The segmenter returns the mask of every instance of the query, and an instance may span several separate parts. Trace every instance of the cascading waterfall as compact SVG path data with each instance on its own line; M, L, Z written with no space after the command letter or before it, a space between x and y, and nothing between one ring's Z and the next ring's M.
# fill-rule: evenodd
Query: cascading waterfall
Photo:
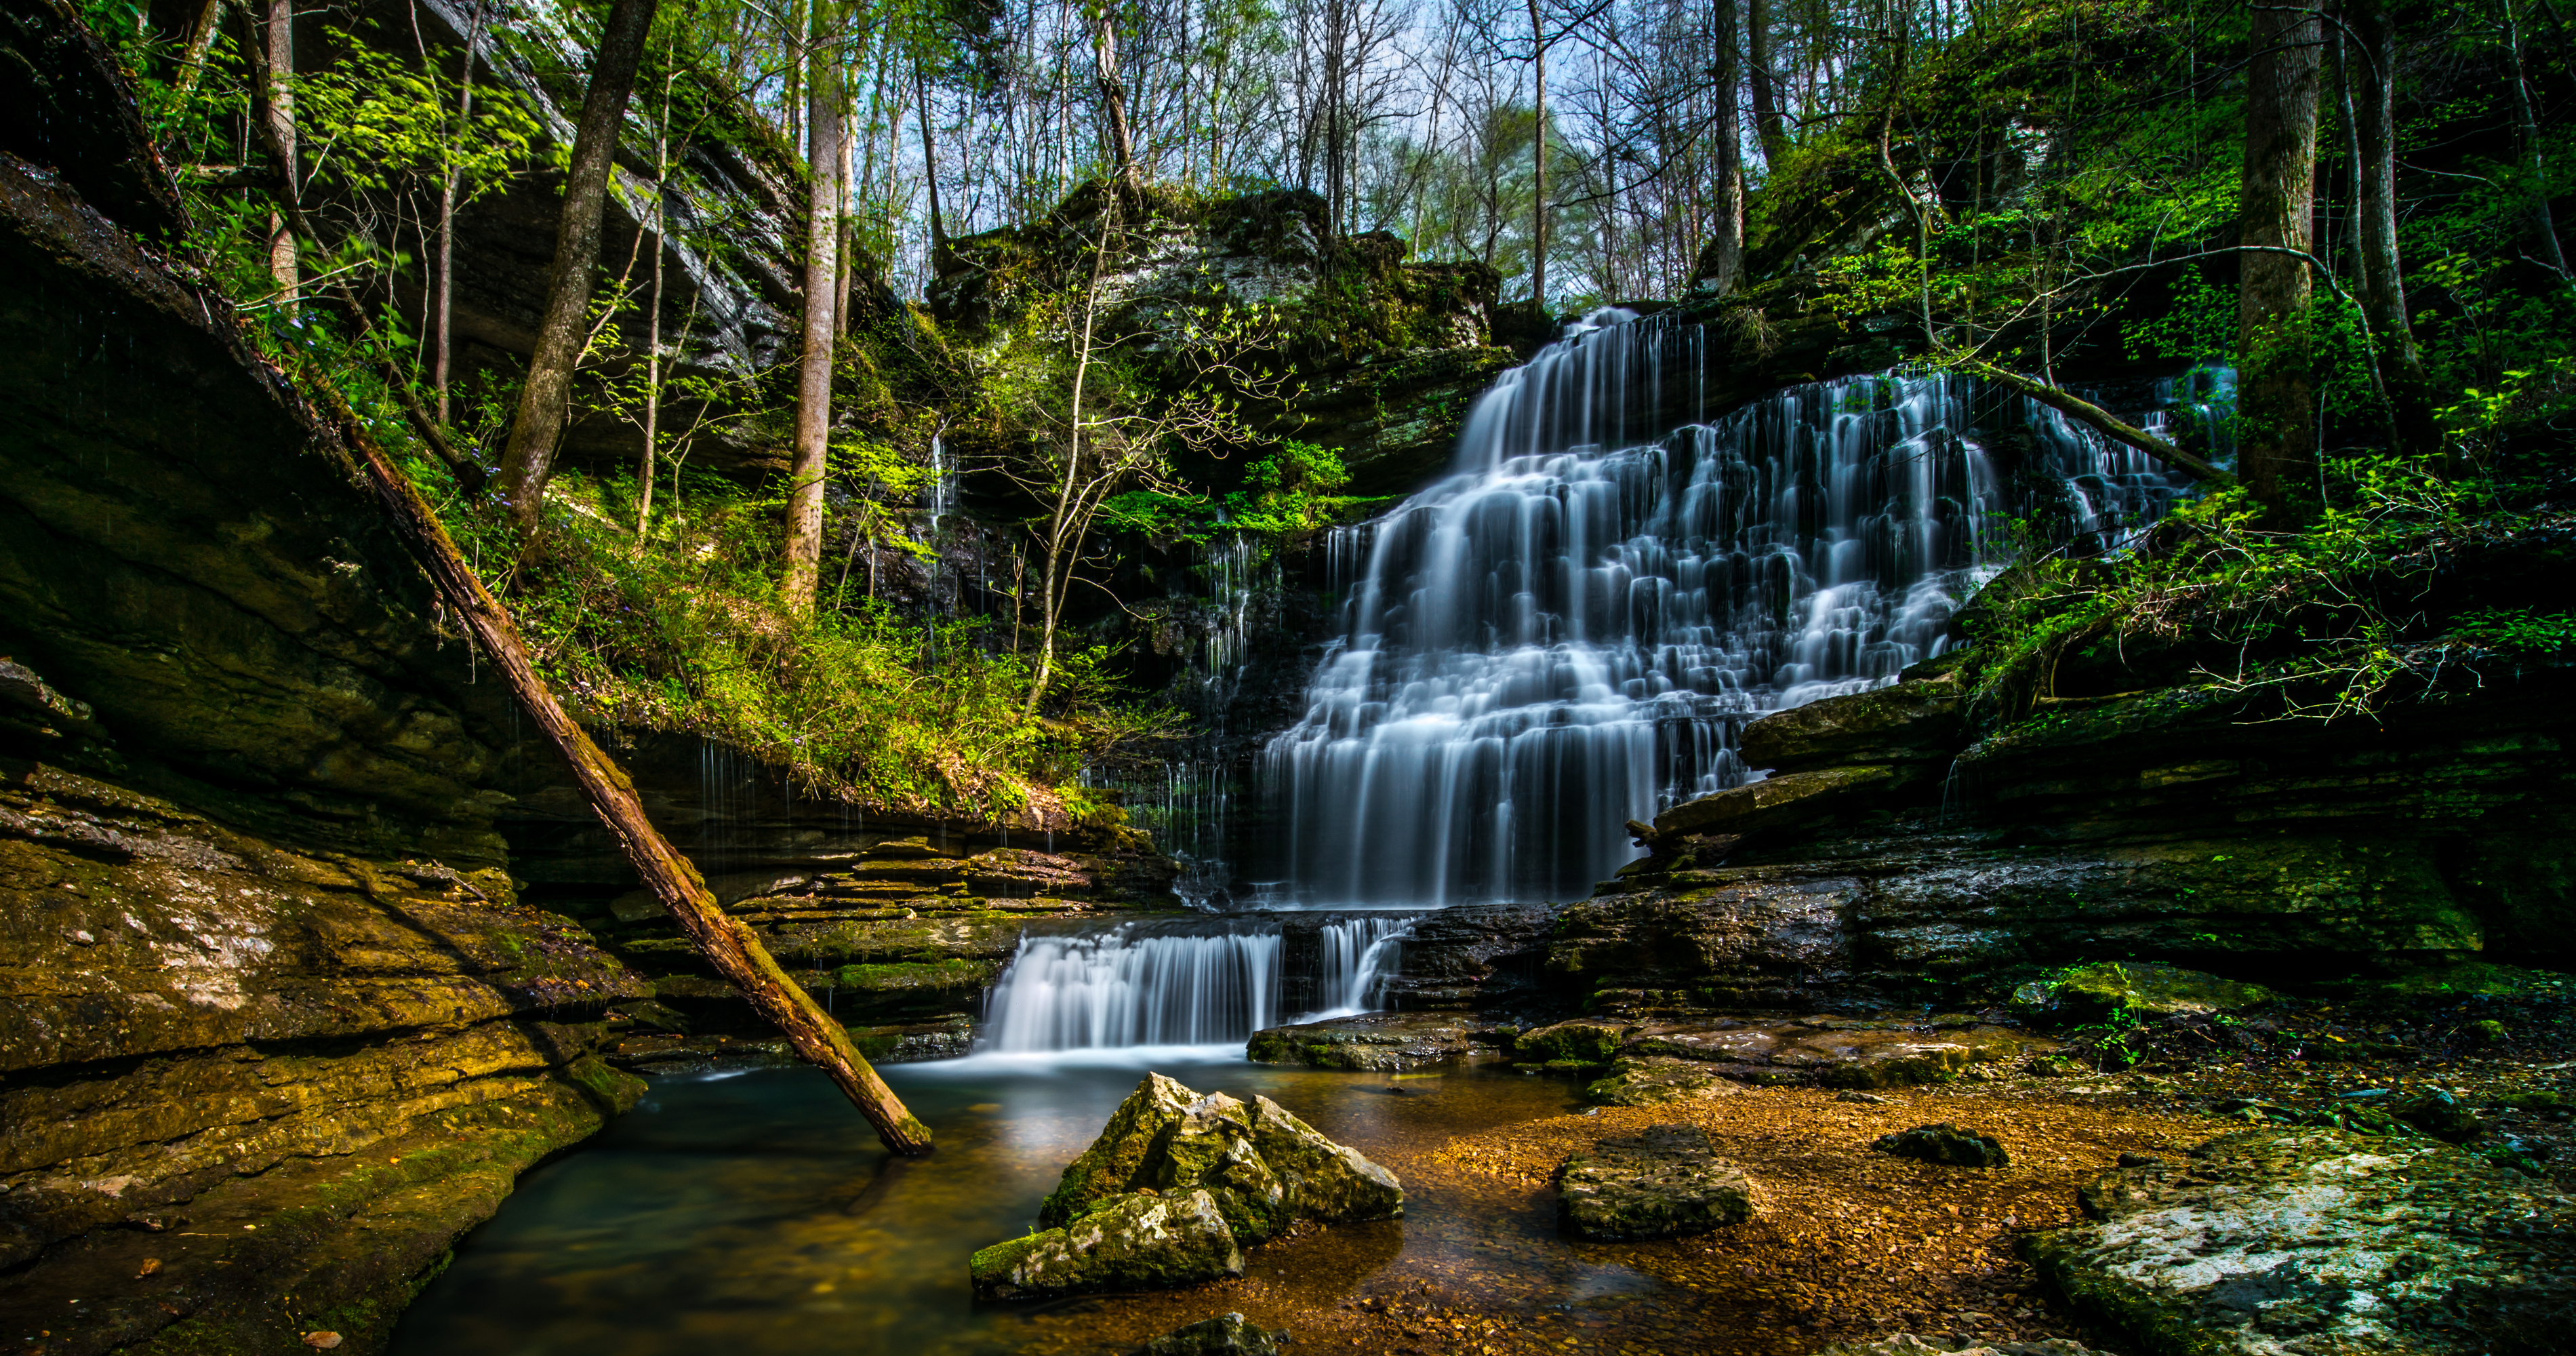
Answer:
M1124 923L1096 933L1027 935L989 997L979 1052L1024 1054L1153 1046L1238 1045L1256 1031L1294 1018L1283 1013L1285 935L1280 922L1243 920L1219 924ZM1377 994L1383 965L1411 917L1381 914L1323 923L1316 939L1323 959L1316 986L1327 1006L1308 1017L1359 1009Z
M1497 382L1470 414L1452 474L1362 530L1327 542L1332 573L1355 561L1343 628L1307 688L1308 712L1263 753L1264 790L1288 825L1286 873L1306 905L1578 897L1635 854L1622 822L1747 778L1734 750L1742 723L1768 711L1891 681L1908 665L1941 653L1955 603L2005 559L2004 521L2045 489L2052 512L2096 550L2164 512L2188 482L2022 398L1985 396L1959 376L1857 377L1790 388L1704 423L1704 347L1699 326L1603 311ZM2026 432L2006 457L1988 449L2005 428Z

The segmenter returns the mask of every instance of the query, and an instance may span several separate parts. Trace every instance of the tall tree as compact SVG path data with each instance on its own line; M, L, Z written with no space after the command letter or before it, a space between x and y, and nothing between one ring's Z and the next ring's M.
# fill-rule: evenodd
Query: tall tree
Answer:
M293 83L295 68L292 0L267 0L263 28L265 63L264 95L265 135L278 162L277 169L290 202L300 193ZM300 278L298 247L289 210L270 215L269 264L283 303L291 307L299 300Z
M2238 346L2241 371L2238 402L2240 470L2245 484L2276 526L2297 526L2313 518L2319 506L2315 405L2308 331L2312 284L2310 273L2323 32L2317 11L2258 5L2252 15L2239 212L2240 267Z
M1769 0L1749 0L1746 49L1749 64L1751 95L1756 130L1768 169L1776 170L1788 151L1788 142L1772 53L1772 25Z
M806 80L809 181L802 349L790 484L782 593L789 610L810 617L817 592L831 413L832 356L837 329L834 312L841 197L839 166L842 161L839 63L828 0L813 0Z
M498 493L524 532L534 530L568 413L572 375L588 336L586 318L598 256L606 190L625 113L658 0L614 0L594 61L580 117L560 215L545 310L497 480Z
M2377 350L2396 440L2407 450L2428 454L2438 445L2428 375L2413 336L2406 302L2397 231L2395 86L2398 45L2390 0L2351 0L2349 16L2359 59L2346 61L2347 87L2354 91L2352 117L2356 155L2360 301Z
M1717 0L1716 122L1713 134L1716 140L1715 218L1709 251L1712 266L1708 280L1713 291L1720 296L1733 292L1741 280L1744 238L1744 181L1740 103L1739 28L1740 0Z
M2523 67L2519 22L2511 0L2500 0L2508 65L2508 83L2523 152L2533 242L2542 262L2565 280L2571 275L2558 238L2551 207L2547 169L2540 133Z
M1104 120L1104 131L1118 181L1131 191L1142 186L1141 172L1137 162L1121 68L1118 40L1107 0L1084 0L1083 14L1091 32L1096 85Z
M1539 0L1526 0L1531 34L1534 75L1533 186L1531 245L1533 304L1542 325L1548 313L1547 294L1548 214L1547 168L1549 128L1546 74L1546 58L1550 41L1543 27Z
M436 395L436 414L442 422L450 418L450 388L452 357L453 275L454 222L462 170L459 160L460 144L471 134L474 96L474 72L489 0L474 0L466 29L457 111L453 130L443 143L436 246L437 254L433 299L435 342L432 358L432 382Z

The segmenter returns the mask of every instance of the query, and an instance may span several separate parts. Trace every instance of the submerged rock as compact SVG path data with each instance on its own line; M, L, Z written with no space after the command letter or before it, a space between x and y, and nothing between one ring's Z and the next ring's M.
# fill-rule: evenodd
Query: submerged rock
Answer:
M1935 1123L1880 1137L1872 1145L1879 1152L1941 1165L1982 1168L2007 1166L2008 1156L2002 1145L1992 1136L1942 1123Z
M2384 1351L2434 1354L2564 1350L2566 1316L2576 1302L2576 1219L2567 1195L2492 1165L2469 1151L2426 1141L2367 1138L2327 1128L2245 1130L2213 1141L2176 1163L2145 1162L2104 1175L2078 1196L2092 1222L2033 1236L2023 1253L2087 1320L2124 1330L2141 1353L2245 1354Z
M1468 1028L1457 1013L1368 1013L1307 1024L1270 1028L1253 1034L1247 1045L1247 1057L1256 1062L1369 1072L1398 1072L1463 1056L1472 1046Z
M1234 1238L1245 1245L1267 1241L1300 1219L1334 1224L1393 1218L1402 1215L1403 1190L1394 1176L1355 1151L1334 1143L1265 1096L1246 1103L1221 1092L1201 1095L1163 1075L1149 1074L1111 1116L1102 1133L1066 1170L1058 1188L1041 1206L1040 1224L1067 1227L1144 1189L1174 1197L1204 1191Z
M1242 1273L1244 1253L1209 1192L1200 1189L1183 1195L1127 1194L1062 1227L984 1248L969 1259L973 1290L978 1300L1006 1300L1103 1291L1171 1288Z
M1690 1125L1661 1125L1630 1138L1603 1141L1588 1152L1570 1155L1556 1172L1561 1227L1578 1237L1595 1241L1642 1240L1700 1234L1750 1219L1756 1211L1753 1184L1741 1171L1716 1158L1705 1130Z
M1743 1092L1747 1086L1723 1076L1703 1064L1672 1057L1647 1057L1618 1059L1611 1074L1590 1084L1584 1091L1585 1100L1601 1105L1640 1106L1708 1099Z
M1819 1356L2113 1356L2068 1339L2048 1339L2031 1342L2008 1341L1991 1345L1972 1341L1962 1345L1950 1340L1934 1341L1903 1333L1865 1342L1832 1344L1823 1349Z
M1288 1339L1287 1331L1269 1331L1247 1321L1243 1314L1231 1312L1178 1329L1142 1347L1140 1356L1278 1356L1282 1343Z

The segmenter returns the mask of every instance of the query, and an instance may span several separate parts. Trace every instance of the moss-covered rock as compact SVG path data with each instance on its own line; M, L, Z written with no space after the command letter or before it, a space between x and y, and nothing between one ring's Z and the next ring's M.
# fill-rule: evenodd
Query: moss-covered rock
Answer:
M2035 981L2016 992L2016 1002L2027 1010L2069 1023L2094 1022L2122 1010L2142 1017L2243 1011L2271 1004L2276 997L2264 987L2158 962L2106 962L2074 967L2051 980Z
M1124 1194L1065 1226L984 1248L971 1256L969 1267L975 1297L990 1301L1031 1299L1090 1292L1168 1289L1241 1274L1245 1262L1241 1248L1207 1190L1171 1196L1134 1192Z
M1578 1065L1607 1066L1615 1059L1629 1038L1639 1030L1635 1024L1579 1019L1533 1029L1516 1037L1513 1047L1515 1057L1524 1062L1565 1062Z
M2240 1356L2293 1351L2405 1352L2441 1356L2558 1349L2565 1315L2576 1298L2576 1240L2566 1196L2462 1149L2427 1140L2364 1137L2333 1129L2277 1128L2231 1133L2173 1162L2153 1162L2107 1174L2083 1195L2091 1222L2030 1237L2023 1253L2086 1321L2118 1334L2121 1350L2145 1356Z
M1611 1074L1588 1085L1583 1091L1584 1100L1600 1105L1641 1106L1710 1099L1745 1091L1745 1085L1715 1073L1707 1065L1679 1058L1652 1057L1622 1058L1615 1063Z
M1468 1029L1460 1015L1437 1013L1372 1013L1256 1032L1247 1043L1247 1057L1256 1062L1369 1072L1399 1072L1460 1057L1471 1048Z
M1716 1158L1705 1130L1687 1124L1651 1127L1637 1136L1603 1141L1564 1160L1555 1174L1561 1227L1574 1236L1593 1241L1630 1241L1702 1234L1752 1218L1756 1210L1755 1188L1740 1170Z
M1039 1223L1051 1227L1065 1225L1103 1203L1141 1186L1146 1160L1163 1131L1183 1118L1198 1095L1176 1081L1160 1074L1149 1074L1113 1112L1100 1134L1063 1172L1058 1187L1040 1204Z
M1878 1152L1940 1165L1977 1168L1998 1168L2008 1165L2008 1153L1994 1136L1938 1122L1880 1137L1871 1146Z

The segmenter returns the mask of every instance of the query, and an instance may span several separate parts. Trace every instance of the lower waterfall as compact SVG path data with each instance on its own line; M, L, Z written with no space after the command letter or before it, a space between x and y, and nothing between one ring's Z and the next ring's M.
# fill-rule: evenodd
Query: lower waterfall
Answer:
M1336 918L1296 932L1303 962L1291 968L1289 921L1275 917L1165 923L1127 922L1098 931L1028 935L990 993L978 1053L1013 1054L1167 1046L1241 1045L1253 1032L1285 1022L1362 1010L1374 1000L1413 915L1379 914ZM1292 989L1310 995L1292 1010Z

